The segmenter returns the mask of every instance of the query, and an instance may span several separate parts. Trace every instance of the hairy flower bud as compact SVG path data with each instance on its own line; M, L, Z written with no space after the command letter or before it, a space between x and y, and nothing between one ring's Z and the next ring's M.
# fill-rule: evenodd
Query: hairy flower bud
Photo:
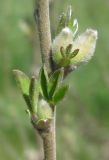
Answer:
M61 67L65 67L71 65L77 65L83 63L84 63L90 60L94 53L96 45L96 40L97 42L98 35L97 31L92 29L88 29L83 33L75 39L74 39L72 30L71 30L67 27L61 31L61 32L55 39L53 42L52 46L53 58L56 63ZM70 51L69 49L70 46Z
M71 60L71 64L78 64L80 63L89 61L93 55L95 50L96 45L96 41L98 37L98 34L96 30L88 29L86 31L79 36L78 37L74 42L73 45L73 50L78 49L79 49L79 51L77 55L73 58Z
M58 36L54 39L52 46L53 57L54 61L58 64L62 58L62 57L60 50L61 46L62 47L66 48L69 44L72 44L73 38L73 32L67 27L66 27L63 29L62 30Z
M52 111L48 103L43 99L39 100L38 104L37 115L39 119L48 119L52 117Z

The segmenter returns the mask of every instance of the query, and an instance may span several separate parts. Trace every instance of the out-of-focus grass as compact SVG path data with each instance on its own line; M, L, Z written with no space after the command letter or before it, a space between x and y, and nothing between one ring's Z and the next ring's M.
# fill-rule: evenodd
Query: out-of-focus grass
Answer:
M66 80L70 85L70 91L64 100L57 109L57 159L60 160L64 159L73 160L109 160L109 155L108 151L109 145L109 97L108 99L109 91L109 61L108 63L109 55L109 47L108 43L109 35L109 23L108 19L109 11L109 1L107 0L69 0L56 0L50 5L52 36L54 38L58 16L66 7L70 3L73 7L75 16L77 17L79 24L79 33L85 31L85 29L90 27L98 30L99 36L95 55L88 65L83 66L69 76ZM39 48L37 38L37 31L34 36L33 40L36 36L36 49L37 58L34 62L34 47L32 39L24 33L19 26L20 21L25 21L29 23L33 30L35 30L35 25L33 17L33 3L29 0L21 0L17 1L13 0L6 0L8 1L1 0L0 3L0 159L5 160L21 160L28 159L25 157L26 149L28 152L28 148L33 149L37 148L37 143L34 131L31 126L28 117L25 112L26 106L17 89L12 73L12 69L16 68L20 69L29 74L31 73L32 63L38 62L37 63L37 67L40 63Z

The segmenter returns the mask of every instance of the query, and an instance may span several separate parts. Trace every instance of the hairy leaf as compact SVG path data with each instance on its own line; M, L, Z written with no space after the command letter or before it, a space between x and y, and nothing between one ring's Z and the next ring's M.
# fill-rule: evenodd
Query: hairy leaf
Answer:
M72 47L72 44L69 44L66 48L66 56L70 55Z
M72 8L70 5L67 10L66 17L66 25L72 30L74 35L75 35L78 29L78 23L77 19L74 18Z
M52 111L48 103L43 99L41 99L40 101L39 99L37 111L37 115L39 119L47 119L52 117Z
M31 102L29 95L23 94L23 97L25 101L30 112L30 113L34 113L34 112Z
M59 20L57 29L57 33L58 35L61 31L66 25L66 14L64 13L62 13L59 18Z
M29 88L30 80L26 74L19 70L13 70L13 72L14 74L18 85L21 90L22 94L28 95L29 93Z
M33 75L30 82L29 93L29 97L31 102L31 106L34 113L38 112L37 111L37 106L39 93L39 89L40 89L38 81L37 82L35 78Z
M66 93L68 90L69 86L67 85L63 85L65 86L62 86L58 89L54 95L53 100L54 104L56 104L61 101L64 97Z
M48 77L47 72L44 66L41 68L40 75L40 82L43 95L45 98L45 99L49 99L48 90Z
M51 78L50 76L49 85L49 98L52 99L52 97L54 94L56 90L59 85L59 84L62 79L63 74L63 70L59 70L61 69L57 70L52 74Z
M80 49L75 49L70 55L69 57L71 58L69 59L73 58L78 54L79 50Z

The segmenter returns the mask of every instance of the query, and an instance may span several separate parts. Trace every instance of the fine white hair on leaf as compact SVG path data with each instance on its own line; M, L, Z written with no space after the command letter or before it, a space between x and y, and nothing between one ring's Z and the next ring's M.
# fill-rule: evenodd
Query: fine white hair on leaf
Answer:
M72 8L73 7L69 6L69 15L71 19L72 13Z
M60 48L62 47L66 48L68 45L73 43L73 34L72 30L67 27L63 28L62 30L56 37L53 41L52 47L53 57L56 62L59 62L62 57L60 52Z
M78 64L84 62L86 62L90 60L94 54L95 49L96 45L96 43L98 36L98 32L95 30L91 29L87 29L86 31L79 36L78 36L77 40L76 38L73 44L73 50L78 49L79 49L79 51L77 55L73 58L72 57L71 64Z
M74 29L75 28L73 35L74 37L76 33L77 33L78 29L78 23L77 19L74 19L73 24Z
M48 103L43 99L41 99L38 103L37 115L39 119L45 119L53 117L52 116L52 111Z

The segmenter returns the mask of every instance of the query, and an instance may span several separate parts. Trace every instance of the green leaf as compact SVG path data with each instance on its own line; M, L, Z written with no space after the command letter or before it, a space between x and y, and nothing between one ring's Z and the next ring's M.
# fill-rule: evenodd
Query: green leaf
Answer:
M71 5L69 6L68 7L66 13L66 26L70 26L70 23L72 26L72 19L73 21L72 17L73 19L73 14Z
M29 80L28 76L25 76L27 75L22 72L23 71L17 70L13 70L13 72L14 74L18 85L21 90L22 94L28 95L29 94L29 90L30 78Z
M62 13L59 18L58 27L57 28L57 32L55 33L59 34L61 31L66 25L66 14L64 13Z
M62 80L63 74L63 69L58 69L60 70L56 70L52 75L50 78L49 83L49 98L52 99L52 97L54 94L56 90L59 85L60 81Z
M66 56L70 55L72 48L72 44L69 44L66 48Z
M73 14L72 7L70 6L68 6L67 11L60 16L57 29L57 34L59 34L63 28L68 27L72 30L73 34L75 35L78 29L78 23L77 19L75 19Z
M70 54L69 58L72 59L73 58L78 54L79 50L80 49L76 49Z
M67 85L63 85L65 86L61 86L55 93L53 99L54 104L56 104L62 100L66 94L66 93L68 90L69 86Z
M70 26L70 23L69 25L72 30L75 36L76 32L77 34L78 28L78 23L77 19L74 19L73 21L73 25Z
M60 51L61 55L64 59L66 57L66 53L64 52L66 52L63 46L62 48L61 46Z
M75 35L78 29L78 23L77 19L74 18L72 8L73 7L69 6L66 13L66 25L73 31L74 35Z
M48 100L49 99L48 90L48 77L47 72L44 66L41 68L40 75L40 82L43 95L45 98L46 99Z
M30 112L30 113L34 113L31 103L31 101L29 95L23 94L23 97L25 101Z
M31 102L31 106L33 113L36 113L37 111L37 106L39 93L39 89L40 89L38 81L37 82L35 78L33 75L30 82L29 93L29 97Z

